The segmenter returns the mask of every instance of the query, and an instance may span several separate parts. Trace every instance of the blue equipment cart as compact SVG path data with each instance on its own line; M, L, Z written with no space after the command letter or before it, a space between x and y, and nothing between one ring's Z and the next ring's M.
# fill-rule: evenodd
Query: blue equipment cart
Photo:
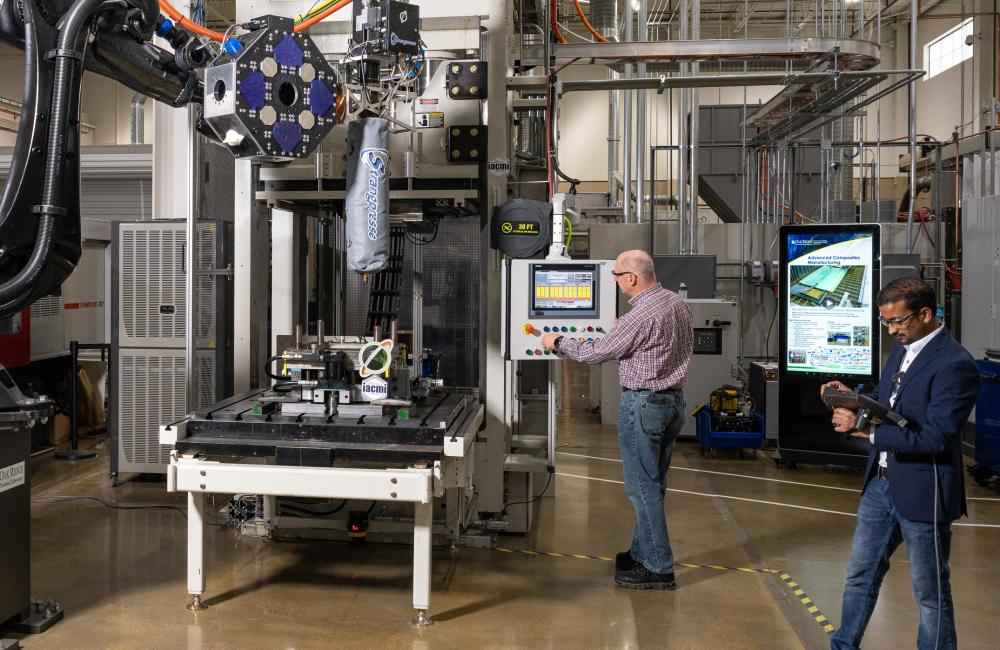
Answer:
M1000 361L984 359L976 361L980 377L980 388L976 403L975 456L976 464L969 468L970 476L979 484L1000 491Z

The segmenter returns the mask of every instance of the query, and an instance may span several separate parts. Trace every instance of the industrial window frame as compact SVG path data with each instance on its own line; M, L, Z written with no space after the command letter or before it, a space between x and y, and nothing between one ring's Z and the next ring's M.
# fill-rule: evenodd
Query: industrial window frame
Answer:
M928 72L924 79L928 80L973 57L974 53L974 48L965 44L967 37L973 35L973 18L970 17L928 43L924 47L924 69Z

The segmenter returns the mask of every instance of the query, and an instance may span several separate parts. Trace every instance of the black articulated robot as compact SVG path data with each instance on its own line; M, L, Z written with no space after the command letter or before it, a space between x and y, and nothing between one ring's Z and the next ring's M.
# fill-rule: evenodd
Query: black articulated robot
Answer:
M337 123L337 75L313 43L291 19L267 15L239 26L245 33L227 39L223 47L179 28L161 14L156 0L0 0L0 38L26 52L24 104L9 179L0 204L0 320L13 315L39 298L57 290L73 270L81 255L79 190L80 150L79 111L83 68L114 79L136 91L173 107L198 104L197 130L227 146L235 156L277 160L308 156ZM174 52L153 44L156 34L168 40ZM201 75L213 81L206 94Z
M9 177L0 205L0 324L43 296L58 291L81 257L80 182L80 92L84 68L116 80L136 91L172 107L197 106L197 130L227 147L235 156L266 160L287 160L310 155L336 123L344 104L335 72L303 30L343 5L335 4L299 22L269 15L233 27L224 35L198 28L164 4L184 29L161 15L157 0L0 0L0 38L26 52L25 83L21 117ZM20 632L41 632L63 616L56 602L30 602L30 427L52 415L52 401L23 395L0 365L0 550L0 627L9 622ZM155 35L164 38L173 51L153 44ZM187 139L190 132L169 135ZM193 35L189 28L212 36Z

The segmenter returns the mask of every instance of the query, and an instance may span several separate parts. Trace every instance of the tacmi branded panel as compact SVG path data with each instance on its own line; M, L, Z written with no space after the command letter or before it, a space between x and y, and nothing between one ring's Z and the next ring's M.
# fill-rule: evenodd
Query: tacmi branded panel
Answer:
M505 318L504 347L505 357L514 360L558 359L559 355L555 355L542 348L541 339L544 334L553 332L585 342L598 340L609 332L614 325L616 316L616 284L611 273L615 263L610 260L510 260L506 263L504 275Z

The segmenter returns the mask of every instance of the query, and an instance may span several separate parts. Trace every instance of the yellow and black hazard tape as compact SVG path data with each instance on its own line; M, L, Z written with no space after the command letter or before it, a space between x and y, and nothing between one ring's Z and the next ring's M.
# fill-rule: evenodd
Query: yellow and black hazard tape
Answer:
M570 558L607 561L614 561L614 557L588 555L582 554L566 554L554 552L542 551L537 551L496 547L495 550L500 552L521 554L531 556L543 556L561 558ZM702 568L726 571L736 571L752 573L759 573L776 574L780 572L776 570L739 567L731 567L719 565L695 564L689 563L677 562L676 565L692 568Z
M776 574L805 607L811 616L828 635L834 631L834 627L816 605L805 593L799 584L793 580L789 574L778 570L741 567L731 567L720 565L698 564L677 562L676 565L691 568L700 568L724 571L733 571L753 573ZM561 558L572 558L588 560L614 561L614 557L579 554L568 554L546 551L540 551L495 547L496 551L506 553Z
M809 613L825 632L829 634L834 631L834 627L826 617L822 613L811 599L806 594L799 584L792 579L787 573L780 573L779 577L805 607Z

